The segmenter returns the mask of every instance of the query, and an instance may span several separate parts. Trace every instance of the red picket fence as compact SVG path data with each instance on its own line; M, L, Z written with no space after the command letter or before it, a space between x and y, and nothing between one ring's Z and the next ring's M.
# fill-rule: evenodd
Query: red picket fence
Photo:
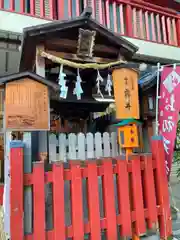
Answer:
M33 172L29 174L23 174L23 144L18 142L12 142L10 155L11 167L11 191L10 195L11 207L11 240L33 239L50 240L72 238L75 240L83 240L85 234L89 234L92 240L101 240L101 232L105 231L108 240L117 240L117 230L118 228L121 236L132 236L132 230L138 235L146 232L146 227L152 228L158 223L161 238L164 238L172 234L170 210L168 188L168 184L165 169L164 152L161 140L153 140L152 143L153 154L137 155L132 156L128 163L123 159L103 159L99 161L75 162L71 161L68 168L62 163L53 163L51 171L45 172L43 162L37 162L33 164ZM33 192L33 230L31 234L25 236L23 228L24 209L23 196L25 186L32 186ZM45 220L45 184L52 183L52 196L53 226L52 230L46 231ZM65 182L70 182L71 220L71 224L67 226L65 222L66 215L65 208L66 201L64 195ZM84 221L83 202L83 189L82 180L86 180L86 191L88 215L88 219ZM100 178L102 181L102 190L104 217L100 216L99 185Z

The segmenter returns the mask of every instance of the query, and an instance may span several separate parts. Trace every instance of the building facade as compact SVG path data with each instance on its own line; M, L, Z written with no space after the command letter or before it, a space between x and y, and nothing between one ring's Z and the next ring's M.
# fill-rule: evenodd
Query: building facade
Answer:
M180 4L178 0L174 1L166 1L158 0L154 1L150 0L146 1L138 0L129 1L125 0L114 0L112 1L106 0L41 0L0 0L0 50L1 56L0 71L0 75L4 75L6 72L11 73L18 70L19 47L21 43L21 35L24 28L53 21L54 20L60 20L72 18L79 16L87 5L91 6L93 10L93 17L97 19L100 23L128 40L139 48L138 52L134 55L134 60L146 61L152 63L157 63L159 60L161 63L180 62Z

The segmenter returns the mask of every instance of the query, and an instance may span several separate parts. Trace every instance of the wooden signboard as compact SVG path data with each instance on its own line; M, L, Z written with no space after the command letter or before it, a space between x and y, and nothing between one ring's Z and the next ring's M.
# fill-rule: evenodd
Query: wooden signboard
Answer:
M6 129L18 131L34 131L49 130L50 126L49 111L49 104L48 87L45 85L31 79L26 78L21 80L14 81L6 84L5 95L5 125Z
M125 119L132 118L139 119L139 105L138 84L138 73L135 71L131 69L122 68L120 69L115 69L112 74L114 90L114 94L116 105L116 118L121 119Z

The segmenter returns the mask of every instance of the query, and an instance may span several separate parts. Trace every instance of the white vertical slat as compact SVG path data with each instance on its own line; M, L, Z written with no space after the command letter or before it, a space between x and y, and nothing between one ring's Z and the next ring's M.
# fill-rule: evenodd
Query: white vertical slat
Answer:
M150 40L150 36L149 27L149 14L147 10L145 13L145 24L146 36L146 40Z
M32 233L33 225L32 227L33 218L32 211L33 213L32 200L32 186L26 186L24 189L24 231L27 235L28 234ZM23 142L25 143L24 152L24 173L31 173L32 171L32 137L30 132L25 132L23 135Z
M161 42L161 30L160 17L158 13L156 16L157 32L157 38L158 42L162 43Z
M86 137L87 151L87 159L93 159L95 157L94 152L94 138L92 133L87 133Z
M67 160L67 147L66 149L67 143L66 134L62 134L64 133L60 134L59 135L59 161L63 161L66 162Z
M121 34L124 35L125 33L125 29L124 16L124 11L123 4L121 4L119 5L120 11L120 24Z
M69 155L68 153L69 160L75 160L77 159L76 152L77 140L77 136L74 134L72 133L68 135L68 141Z
M164 44L165 43L167 43L167 39L166 26L165 18L163 15L161 18L162 27L163 39Z
M172 44L172 32L171 29L172 31L171 26L171 20L169 16L166 21L167 27L168 43L171 44Z
M137 34L137 9L135 8L133 8L133 31L134 37L138 37Z
M144 24L143 13L142 9L140 9L137 14L138 29L138 34L140 38L144 39L145 36L144 31Z
M4 170L4 190L3 199L4 217L4 231L9 237L10 235L10 146L11 136L11 132L6 132L5 135L5 144L4 159L5 163Z
M57 139L55 134L50 134L49 139L49 160L50 164L52 162L58 161L57 155L56 153Z
M112 3L113 11L114 25L114 32L118 33L117 32L117 14L116 10L117 6L117 4L115 1Z
M46 18L50 17L50 9L49 0L44 0L44 5L45 13L45 17L48 17ZM41 5L40 7L40 1L39 0L35 0L35 12L36 16L42 17L40 13L40 9Z
M174 40L174 45L178 46L176 45L178 45L177 39L177 35L176 24L174 17L172 20L173 36Z
M108 132L104 132L103 135L103 143L104 149L103 147L104 153L104 157L110 157L111 155L110 146L110 142L109 133Z
M77 156L78 160L86 160L85 147L85 135L83 133L79 133L77 137L78 147L77 145L78 149L78 153Z
M117 157L118 155L118 150L117 137L117 133L116 132L112 132L111 135L111 149L112 147L111 152L112 150L111 155L113 157Z
M100 158L103 157L102 144L102 140L101 133L97 132L96 134L95 132L95 156L96 158Z
M100 133L97 133L93 135L92 133L87 133L86 135L83 133L76 134L72 134L72 133L67 135L62 133L58 135L58 140L57 140L55 135L52 134L49 139L49 141L50 161L67 161L67 159L72 160L77 160L75 159L84 160L105 157L114 157L118 156L118 151L121 155L122 149L119 150L119 146L117 142L117 133L113 131L110 135L108 132L104 132L102 137ZM56 158L56 146L59 147L59 154ZM103 149L102 147L102 143L104 147Z
M150 15L151 19L151 23L152 33L152 40L155 41L156 41L156 34L155 29L156 25L155 24L155 20L154 13L151 13Z

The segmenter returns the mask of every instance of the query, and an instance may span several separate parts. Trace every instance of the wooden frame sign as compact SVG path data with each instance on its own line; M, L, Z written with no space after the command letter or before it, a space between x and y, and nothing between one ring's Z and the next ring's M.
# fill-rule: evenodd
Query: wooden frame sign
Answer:
M5 97L5 128L10 130L19 131L45 131L50 129L50 117L48 87L45 85L29 78L24 78L26 79L17 80L7 83L6 82Z

